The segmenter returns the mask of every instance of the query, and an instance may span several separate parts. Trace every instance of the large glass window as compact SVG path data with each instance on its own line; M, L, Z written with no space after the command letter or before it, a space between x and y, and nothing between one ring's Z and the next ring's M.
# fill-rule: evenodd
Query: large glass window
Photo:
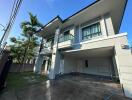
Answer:
M82 28L82 40L88 40L101 35L101 32L100 23L95 23L97 24L94 24L90 26L88 26L84 28Z

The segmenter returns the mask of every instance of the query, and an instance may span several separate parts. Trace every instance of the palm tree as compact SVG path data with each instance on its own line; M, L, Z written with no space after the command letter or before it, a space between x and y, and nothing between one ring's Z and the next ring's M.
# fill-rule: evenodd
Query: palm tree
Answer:
M38 21L37 16L35 16L31 13L29 13L30 19L30 21L25 21L21 23L21 27L23 31L23 33L24 33L30 36L34 36L32 35L34 34L38 31L37 30L43 27L43 25Z
M32 41L33 38L34 40L34 35L36 35L37 31L43 27L43 25L38 21L37 16L35 16L31 13L29 13L30 19L30 21L25 21L21 23L21 27L25 36L28 38L27 47L24 51L23 64L25 62L26 58L27 52L30 47L31 46L30 41Z

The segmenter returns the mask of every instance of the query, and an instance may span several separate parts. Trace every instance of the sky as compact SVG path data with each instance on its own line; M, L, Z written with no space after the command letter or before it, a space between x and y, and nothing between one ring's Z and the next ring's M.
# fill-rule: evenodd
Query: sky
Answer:
M37 17L42 24L45 24L51 20L58 15L63 19L65 19L71 15L95 1L96 0L23 0L23 2L20 9L15 21L14 25L13 26L8 39L8 43L10 43L9 40L10 37L19 37L22 32L22 30L20 28L20 24L21 22L29 20L29 16L28 13L31 12L35 15L37 15ZM131 13L132 7L132 0L128 0L128 2L124 17L122 23L120 30L120 33L127 32L128 32L128 38L130 44L132 41L132 11ZM11 10L13 3L14 0L0 0L0 24L1 24L5 26L8 22L11 11ZM2 27L0 27L0 39L4 31L1 31Z

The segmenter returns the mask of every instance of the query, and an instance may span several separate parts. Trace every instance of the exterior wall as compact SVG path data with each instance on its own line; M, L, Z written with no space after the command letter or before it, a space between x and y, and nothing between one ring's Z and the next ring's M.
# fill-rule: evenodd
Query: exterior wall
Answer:
M65 57L64 60L64 73L78 72L88 74L100 75L107 76L111 76L112 72L111 68L113 67L110 58L107 57L103 58L104 57L100 58L91 58L81 59L71 58ZM85 67L85 60L88 60L88 67Z
M113 27L112 20L109 14L104 14L106 15L103 15L100 17L95 18L79 25L71 25L65 28L61 29L60 30L60 35L63 35L64 32L68 30L70 30L70 35L71 33L74 37L74 40L72 41L68 40L70 41L66 41L58 44L59 48L64 48L73 46L71 47L74 47L70 49L77 49L81 47L77 45L74 45L78 43L84 42L82 39L82 28L93 24L98 22L100 23L102 35L93 39L91 40L93 40L106 37L108 36L112 36L115 35L114 29ZM92 41L90 40L84 40L87 41Z
M89 41L82 42L79 44L76 45L81 45L79 49L77 50L83 50L94 49L106 47L114 47L119 43L121 43L126 45L128 44L127 40L126 33L122 33L124 34L119 34L114 36L110 36L99 39L97 39ZM64 73L76 72L78 71L83 72L84 70L84 72L88 69L82 69L84 67L82 67L79 69L80 68L75 68L78 66L76 65L83 66L85 66L82 63L82 61L78 61L77 59L73 58L65 57L64 55ZM118 71L116 69L117 66L116 65L117 62L114 62L115 60L113 57L113 66L112 64L112 63L108 61L110 60L103 60L103 57L102 59L102 65L112 66L114 67L116 77L117 75L118 77ZM97 70L96 68L98 67L93 68L95 69L90 69L94 71L93 72L89 71L92 72L89 74L96 74L96 73L102 75L110 76L111 74L110 70L109 72L107 72L110 67L106 67L108 68L102 66L106 71L108 74L103 74L96 71ZM96 61L93 60L94 63L92 63L92 59L88 59L91 60L91 65L92 67L95 62L95 66L94 64L95 67L97 63L98 66L99 63L98 64L99 60L97 59L94 60ZM80 62L80 64L74 63L76 62ZM120 45L122 44L118 45L120 47L122 46ZM75 48L73 51L76 50ZM99 65L100 67L101 65L101 64ZM90 70L89 68L88 71ZM76 67L74 67L75 65ZM105 71L103 72L105 73ZM112 58L111 59L112 61ZM94 72L95 70L95 73Z
M62 29L61 33L62 35L65 31L70 30L70 35L71 33L74 37L74 41L73 44L82 42L82 28L93 24L99 22L101 27L102 36L96 38L108 37L107 36L115 35L114 29L113 26L111 16L110 18L109 14L105 14L107 15L103 15L102 17L98 17L86 22L76 26L72 26L74 25L68 27L64 29ZM87 41L86 39L85 41Z
M112 45L112 47L116 45L116 44L121 42L123 44L128 44L127 40L127 36L126 35L128 34L125 33L123 34L119 34L114 36L110 36L105 38L97 39L84 42L79 43L81 44L81 49L80 47L81 50L90 49L98 48L107 47L111 47ZM119 46L121 46L120 44Z
M120 45L122 45L123 42L121 41L122 42L117 42L117 44L115 46L115 52L116 50L115 55L115 59L117 63L117 66L119 74L120 82L122 85L124 89L125 95L128 97L132 98L132 60L131 62L132 58L132 54L130 49L122 49Z
M113 67L112 64L111 60L109 60L111 59L107 57L105 58L92 58L82 59L84 60L81 59L77 61L78 65L77 63L77 72L90 74L99 75L107 76L111 76L112 72L111 68ZM88 67L85 67L85 60L89 61L88 62Z
M117 78L119 78L119 76L117 67L117 63L115 59L115 56L113 56L112 59L114 71L115 73L114 74L116 75L113 75Z
M76 59L69 57L71 58L64 56L64 73L68 73L75 72L77 71L76 66L77 66L75 62L76 62Z
M107 34L108 36L115 35L114 27L112 21L111 17L109 15L105 15L104 17L105 23Z

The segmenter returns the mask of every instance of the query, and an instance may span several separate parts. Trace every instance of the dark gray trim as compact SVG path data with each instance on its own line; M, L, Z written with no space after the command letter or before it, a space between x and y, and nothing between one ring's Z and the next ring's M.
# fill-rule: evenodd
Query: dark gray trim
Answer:
M37 31L37 33L41 31L41 29L42 29L47 26L47 25L53 21L58 18L60 21L61 22L63 23L62 19L58 16L60 15L57 16L50 21L46 24L40 29Z
M120 31L121 25L122 24L125 12L128 2L128 0L126 0L125 6L123 12L123 14L121 20L119 27L118 32Z
M98 0L94 2L87 6L75 13L64 20L62 21L65 22L72 17L76 15L82 11L92 6L101 0Z

